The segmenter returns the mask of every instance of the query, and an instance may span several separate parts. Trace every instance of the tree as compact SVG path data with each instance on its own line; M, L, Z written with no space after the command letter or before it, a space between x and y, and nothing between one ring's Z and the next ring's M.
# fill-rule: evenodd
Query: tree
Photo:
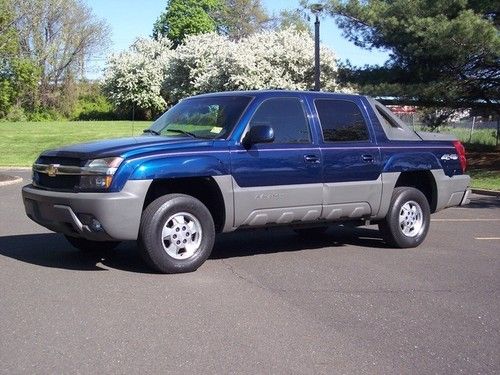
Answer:
M260 0L225 0L220 12L216 16L218 23L218 32L223 35L227 35L230 39L237 40L241 39L250 35L264 30L270 26L272 20L263 7Z
M104 21L96 19L91 10L79 0L11 0L16 20L14 26L17 32L19 43L19 56L30 60L40 71L39 94L40 106L45 107L58 107L64 97L61 93L61 88L68 88L78 77L82 76L88 60L106 46L109 33L108 28Z
M498 110L498 99L500 95L500 36L498 25L499 2L491 0L478 1L454 0L369 0L365 1L353 0L330 0L326 2L328 12L334 17L346 36L357 45L368 49L381 48L390 51L390 61L383 67L367 67L344 73L343 77L361 85L361 90L373 94L392 95L414 100L420 103L456 107L473 107L477 105L485 105Z
M314 42L309 33L290 29L267 31L255 34L236 42L216 34L208 34L189 36L182 45L177 48L170 62L164 84L165 91L169 93L172 103L186 96L217 91L272 89L306 90L314 88ZM336 81L336 59L331 50L323 45L321 58L323 75L323 88L333 91L338 88Z
M266 31L235 41L216 33L212 33L188 36L176 49L170 49L172 45L168 38L139 40L126 52L112 56L108 61L105 78L105 85L108 96L115 105L122 108L129 108L133 106L143 114L155 113L187 96L208 92L273 88L306 90L314 87L314 41L308 32L291 28L277 31ZM337 72L335 54L324 45L321 52L323 79L323 88L333 91L339 89L336 80Z
M116 107L123 109L138 109L139 116L148 118L154 113L163 111L167 104L166 97L162 97L162 87L170 59L172 55L172 43L169 39L161 37L160 39L137 39L128 51L113 55L108 60L105 72L105 81L104 88L109 98Z
M213 16L214 12L222 8L222 4L220 0L169 0L167 4L165 12L158 18L154 25L153 32L153 36L156 40L161 36L165 36L173 42L173 46L176 47L189 35L212 32L216 31L217 27L217 23Z
M286 9L281 11L277 20L277 27L283 29L290 28L295 28L296 30L303 31L311 32L309 21L310 21L309 17L306 12L302 9L286 10Z
M35 90L39 74L39 70L32 64L30 60L19 56L19 43L17 30L14 27L16 20L11 2L7 0L0 0L0 117L6 116L14 105L21 106L31 97L31 93Z
M273 21L264 9L260 0L169 0L165 11L154 24L153 37L165 36L172 40L174 48L181 44L188 35L195 35L212 32L216 32L233 40L238 40L254 33L262 31L270 27Z

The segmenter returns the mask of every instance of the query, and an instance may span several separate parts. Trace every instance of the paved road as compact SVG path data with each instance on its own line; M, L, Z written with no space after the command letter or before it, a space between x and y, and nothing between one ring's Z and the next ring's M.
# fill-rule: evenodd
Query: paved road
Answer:
M161 275L150 273L136 254L133 243L122 244L117 251L98 257L82 254L71 248L61 236L48 232L25 218L20 199L20 184L0 188L0 373L230 373L419 374L500 373L500 239L500 201L496 198L475 196L470 208L453 208L435 215L427 241L419 249L399 250L385 247L374 229L331 230L320 240L301 240L288 230L258 231L220 236L211 259L195 273L180 275ZM29 172L19 170L18 175L28 178Z

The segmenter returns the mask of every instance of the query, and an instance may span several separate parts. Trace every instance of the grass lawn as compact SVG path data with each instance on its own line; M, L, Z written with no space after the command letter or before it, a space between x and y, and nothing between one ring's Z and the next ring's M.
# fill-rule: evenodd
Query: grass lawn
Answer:
M133 136L141 134L143 129L147 128L152 122L111 121L61 122L42 122L38 123L28 122L0 122L0 166L30 166L43 150L71 144L105 138ZM500 190L500 151L494 151L494 132L479 129L475 134L478 139L473 138L474 143L466 146L468 153L468 172L472 177L472 186L478 188ZM468 138L468 133L456 134L465 142ZM455 129L447 129L448 132L457 133ZM474 151L478 149L482 151Z
M71 144L106 138L131 136L141 134L143 129L147 128L152 122L110 121L97 121L79 122L60 121L56 122L41 122L37 123L29 122L0 122L0 166L30 166L35 160L40 153L44 150Z
M447 133L455 135L458 138L464 143L472 145L475 148L487 146L494 147L496 143L496 129L475 129L471 137L469 129L457 128L444 128L440 131L443 133Z
M477 151L467 152L467 158L468 164L467 173L471 175L472 179L472 186L476 188L495 190L500 191L500 150L495 151Z
M467 172L472 178L472 187L482 189L493 190L500 191L500 170L494 171L479 169L471 169Z

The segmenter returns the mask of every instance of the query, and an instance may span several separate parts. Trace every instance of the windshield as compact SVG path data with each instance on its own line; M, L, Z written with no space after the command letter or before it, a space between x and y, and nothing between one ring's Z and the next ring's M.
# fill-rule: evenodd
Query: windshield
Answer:
M212 97L195 98L191 98L183 100L166 112L151 125L150 129L144 131L151 134L209 139L228 137L251 99L251 97L243 96L210 96Z

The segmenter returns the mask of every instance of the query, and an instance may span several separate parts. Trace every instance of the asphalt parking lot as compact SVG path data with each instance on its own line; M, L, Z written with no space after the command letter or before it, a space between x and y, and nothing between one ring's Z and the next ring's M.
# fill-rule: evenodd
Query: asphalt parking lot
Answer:
M500 198L474 196L468 208L452 208L434 215L427 241L420 248L403 250L387 248L372 227L353 229L331 228L323 238L304 240L287 229L235 233L219 236L211 258L195 273L179 275L159 275L150 272L136 253L134 243L125 243L116 250L99 256L80 253L67 244L62 236L47 231L25 217L20 195L21 183L0 187L0 373L162 373L337 374L492 374L500 371ZM29 181L29 171L8 171L24 178Z

